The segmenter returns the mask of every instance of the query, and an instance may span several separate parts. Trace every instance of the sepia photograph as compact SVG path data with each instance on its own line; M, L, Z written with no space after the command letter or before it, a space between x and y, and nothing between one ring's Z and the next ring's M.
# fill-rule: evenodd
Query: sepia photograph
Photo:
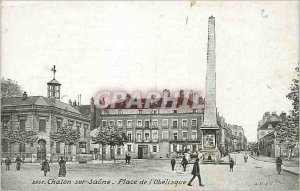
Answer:
M299 1L205 1L193 0L141 1L127 0L91 1L75 0L49 1L1 0L1 190L62 190L66 191L105 190L150 190L165 191L216 190L299 190L299 7Z

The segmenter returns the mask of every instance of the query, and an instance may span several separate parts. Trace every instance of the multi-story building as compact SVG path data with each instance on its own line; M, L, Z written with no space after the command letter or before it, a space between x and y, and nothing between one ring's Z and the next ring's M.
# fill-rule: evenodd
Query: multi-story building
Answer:
M99 122L100 122L99 126L103 127L109 124L116 127L126 133L129 141L123 146L118 146L118 148L113 150L108 146L104 147L104 151L101 147L94 146L94 153L103 154L103 157L107 159L116 158L124 158L125 153L129 152L133 158L168 158L170 155L185 151L196 152L200 150L202 143L200 127L203 121L204 101L201 96L196 107L192 107L193 105L192 99L190 96L188 103L188 107L178 107L183 101L183 97L178 98L176 107L172 107L172 101L168 102L165 107L161 107L161 100L155 103L150 104L149 108L145 108L146 99L141 100L143 108L138 108L134 107L126 108L125 104L130 98L130 94L127 98L124 102L117 104L112 109L110 105L105 109L98 112Z
M47 158L53 161L57 161L60 156L64 155L64 147L66 156L70 159L71 157L75 160L81 154L90 154L90 117L83 114L70 105L60 101L60 88L61 84L54 79L48 83L48 97L38 96L27 96L25 91L22 97L1 98L1 128L9 128L12 130L28 131L29 130L36 132L38 138L36 142L31 144L13 144L10 149L8 144L2 141L2 157L9 155L13 158L20 154L25 157L27 162L34 162L43 160ZM69 124L75 130L79 131L81 136L78 142L73 145L64 145L64 143L55 142L50 138L50 134L57 131L58 128L65 124Z

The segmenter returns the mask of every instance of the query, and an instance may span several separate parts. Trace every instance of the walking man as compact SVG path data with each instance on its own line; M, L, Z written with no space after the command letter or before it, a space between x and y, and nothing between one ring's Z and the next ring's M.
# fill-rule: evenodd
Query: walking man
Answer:
M279 175L281 171L282 160L281 157L278 157L276 160L276 169L278 173Z
M231 173L232 171L233 173L233 169L234 163L233 158L230 158L229 163Z
M185 156L184 155L181 163L181 164L183 167L184 173L186 171L186 167L188 163L188 162Z
M174 169L176 162L174 156L173 157L171 160L171 163L172 171L174 171Z
M188 186L193 186L191 185L192 181L196 178L194 177L198 177L199 182L199 186L204 187L204 184L201 183L200 169L199 166L199 158L196 158L196 160L193 167L192 174L193 176L191 180L189 181Z
M6 160L5 158L6 171L8 170L9 171L10 170L11 160L9 156L7 156Z

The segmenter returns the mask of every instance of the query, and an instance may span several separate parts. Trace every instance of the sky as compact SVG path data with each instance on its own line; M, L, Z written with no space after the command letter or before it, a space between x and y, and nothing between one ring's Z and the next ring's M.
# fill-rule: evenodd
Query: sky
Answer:
M82 104L89 104L90 98L96 95L100 90L123 90L128 92L137 91L162 90L166 88L172 91L181 89L199 91L204 95L205 85L208 18L213 14L216 24L216 47L217 107L220 115L224 116L226 122L243 126L248 141L255 141L258 122L266 111L280 113L284 111L288 112L292 107L290 101L286 98L292 79L296 77L295 68L299 61L299 1L257 1L253 2L237 1L213 1L197 2L192 7L190 1L115 1L65 1L61 2L51 1L7 1L2 3L1 22L1 76L17 81L30 96L37 95L47 96L47 88L46 83L52 79L53 75L50 70L54 64L57 70L56 78L62 85L62 101L66 102L70 99L77 99L78 94L82 95Z

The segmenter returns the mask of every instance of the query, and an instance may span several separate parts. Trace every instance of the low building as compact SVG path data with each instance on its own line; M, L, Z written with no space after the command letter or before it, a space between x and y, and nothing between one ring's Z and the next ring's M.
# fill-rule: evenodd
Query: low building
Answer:
M67 159L77 160L79 155L90 154L90 117L83 114L70 105L59 101L60 89L61 84L54 79L48 83L48 97L38 96L27 96L25 91L22 97L1 98L1 128L8 128L12 130L26 131L30 130L36 132L37 136L37 142L30 144L13 144L10 149L9 145L2 140L2 157L5 157L9 155L13 158L21 154L21 158L25 157L27 162L38 162L47 158L48 160L57 161L59 157L65 154ZM73 145L65 145L62 143L54 142L50 137L51 133L56 132L58 128L65 124L69 124L75 130L79 131L81 136L78 142Z

